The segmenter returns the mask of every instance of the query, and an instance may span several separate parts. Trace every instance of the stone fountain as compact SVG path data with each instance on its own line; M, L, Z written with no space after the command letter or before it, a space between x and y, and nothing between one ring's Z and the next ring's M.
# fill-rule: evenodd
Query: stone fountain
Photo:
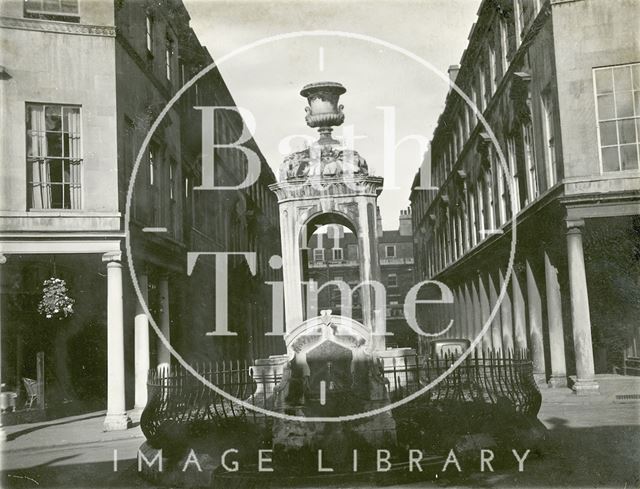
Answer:
M521 439L533 439L529 433L544 433L534 424L540 397L534 382L530 362L525 358L500 362L493 357L468 359L462 369L439 384L438 389L392 411L384 409L390 405L390 388L395 401L427 384L444 370L438 359L419 358L411 348L385 348L385 306L369 287L360 287L363 322L325 310L318 315L304 305L308 295L304 288L304 248L317 224L341 223L357 236L360 282L380 281L376 226L377 198L382 189L382 178L370 175L365 158L332 136L333 127L341 125L346 118L338 99L347 91L340 83L325 82L306 85L300 93L307 101L305 123L319 132L320 138L306 149L287 155L280 168L279 182L270 186L279 200L285 309L285 354L256 360L245 375L239 368L221 388L230 392L244 392L242 400L272 411L273 416L259 415L193 382L191 397L173 395L168 380L159 379L141 422L149 443L143 446L150 460L160 448L174 447L174 456L166 461L171 471L147 471L149 479L176 486L200 485L222 487L276 487L289 485L319 487L358 479L376 483L431 477L440 473L447 453L453 446L461 454L478 441L492 440L482 434L503 432L501 446L513 448L512 433L525 433ZM206 468L195 472L182 470L192 461L188 446L206 458ZM386 470L380 470L380 452L388 453ZM420 455L420 471L411 471L416 453ZM226 462L230 452L237 460L236 470ZM196 482L190 485L188 474L195 474ZM434 450L426 457L422 449ZM191 406L184 398L194 400Z

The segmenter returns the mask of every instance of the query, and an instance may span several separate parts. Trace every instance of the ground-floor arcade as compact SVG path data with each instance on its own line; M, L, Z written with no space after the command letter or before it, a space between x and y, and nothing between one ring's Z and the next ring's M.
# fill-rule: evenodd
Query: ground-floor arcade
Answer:
M37 378L37 355L44 352L42 406L74 406L74 410L84 412L108 407L104 425L106 430L127 428L130 418L138 417L147 402L147 375L150 368L165 368L172 364L172 355L150 326L147 314L137 298L121 239L54 239L2 241L1 289L1 374L3 389L18 393L17 406L21 409L27 400L22 378ZM265 279L240 272L235 263L231 280L230 308L229 328L238 336L218 338L207 337L205 332L214 330L215 269L201 266L189 277L181 260L170 260L143 249L134 249L135 274L140 291L158 327L176 350L190 363L211 360L252 359L278 352L277 341L282 339L265 337L263 332L271 329L270 314L271 297L255 282ZM72 314L62 319L43 317L36 307L43 296L43 282L52 277L63 279L74 302Z
M477 344L477 350L499 350L505 353L519 349L527 349L532 358L535 375L539 383L551 386L571 386L576 393L597 392L596 374L610 373L622 365L624 355L637 356L640 327L637 318L640 311L640 264L638 260L640 245L640 219L635 206L627 204L600 206L596 204L575 206L556 204L550 205L519 223L512 273L508 269L512 233L508 231L489 237L483 246L468 252L433 278L450 286L454 299L452 306L432 308L442 325L448 317L455 321L445 336L449 338L476 338L485 324L491 319L490 327Z

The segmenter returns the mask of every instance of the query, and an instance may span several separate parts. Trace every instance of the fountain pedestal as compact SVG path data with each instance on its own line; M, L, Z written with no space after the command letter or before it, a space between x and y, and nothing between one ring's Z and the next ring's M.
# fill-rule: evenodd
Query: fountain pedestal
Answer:
M274 409L279 412L300 417L337 419L337 421L298 421L275 419L272 432L273 436L274 463L288 465L295 461L297 467L317 471L318 450L322 450L323 463L336 470L345 465L351 467L353 450L361 453L372 452L380 448L389 449L396 446L395 422L390 412L347 420L343 417L367 413L389 404L388 383L381 372L381 364L375 355L369 351L368 336L364 326L349 318L329 315L329 311L323 311L323 316L306 321L285 339L290 359L284 368L282 380L274 392ZM314 463L299 463L308 458Z

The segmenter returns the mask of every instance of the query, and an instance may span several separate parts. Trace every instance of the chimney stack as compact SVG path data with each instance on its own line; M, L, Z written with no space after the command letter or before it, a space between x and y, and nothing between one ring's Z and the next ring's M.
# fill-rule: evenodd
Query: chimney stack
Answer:
M380 238L383 236L382 220L380 211L379 206L376 206L376 229L377 237Z
M399 220L399 234L402 236L412 236L412 220L411 207L409 207L405 210L401 210Z

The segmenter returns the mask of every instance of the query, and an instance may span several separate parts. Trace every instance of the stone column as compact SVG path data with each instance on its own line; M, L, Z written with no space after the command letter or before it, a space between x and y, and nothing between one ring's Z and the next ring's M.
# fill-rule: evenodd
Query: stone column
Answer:
M543 329L543 322L542 303L537 280L532 267L531 261L528 258L525 265L526 269L527 317L529 326L529 335L530 351L532 359L534 377L539 385L546 383L546 370L544 350Z
M462 316L461 301L462 303L460 289L455 287L454 292L453 317L454 321L453 330L453 334L455 338L462 338Z
M502 337L501 324L500 307L498 307L491 325L491 340L494 351L499 351L503 352ZM498 295L495 283L490 273L487 275L487 279L489 288L489 292L490 314L495 309L498 301Z
M160 276L158 284L159 302L159 307L160 311L159 318L159 327L167 342L170 342L170 317L169 294L169 283L168 276L164 274ZM158 369L169 369L171 362L171 355L169 350L164 344L160 338L158 338L157 345L157 349Z
M282 257L282 263L287 265L282 267L285 309L285 331L290 332L304 320L304 307L305 303L303 294L301 252L301 245L300 240L307 238L306 234L301 237L302 225L296 224L296 208L289 203L281 204L280 220Z
M480 327L482 330L487 322L490 315L490 307L489 298L487 290L487 278L480 276L478 279L478 290L480 310ZM482 337L482 349L487 351L492 349L492 330L490 326Z
M567 386L566 377L565 352L564 345L563 325L561 293L558 276L559 272L555 263L549 254L546 250L544 251L547 312L549 329L549 337L551 364L551 376L549 380L549 386L554 387Z
M471 281L471 305L472 313L471 315L473 319L472 324L471 323L473 334L471 335L475 338L479 333L482 327L482 316L479 297L478 291L478 287L475 281ZM476 352L480 352L483 347L484 338L482 338L478 344L476 348Z
M135 370L135 402L134 409L139 412L146 406L147 400L147 377L150 366L149 347L149 325L148 318L139 301L136 301L136 313L134 322ZM138 282L141 294L148 308L148 277L146 273L138 273Z
M471 339L471 334L469 331L469 321L467 318L467 300L464 294L464 284L461 284L458 290L458 294L460 297L460 336L463 338Z
M511 280L512 297L513 315L513 324L514 344L515 350L523 350L527 349L526 320L526 309L524 297L521 286L521 278L519 274L519 267L522 266L514 262L514 268Z
M121 252L105 253L102 258L107 264L107 397L107 411L103 426L104 431L123 430L129 428L130 420L126 414L125 403L125 372L124 349L123 304L123 292L121 258Z
M378 256L378 239L376 229L376 213L375 200L371 201L359 200L358 205L358 242L359 246L358 255L360 270L360 283L380 282L381 274ZM374 350L385 351L386 339L381 333L385 325L376 321L375 310L385 308L386 304L378 304L375 298L375 288L371 286L361 286L360 292L363 315L363 323L369 330L379 334L372 334L372 342ZM385 314L380 317L386 319Z
M598 384L594 379L595 374L592 341L589 304L584 258L582 235L582 230L585 221L567 221L567 245L570 291L571 311L577 378L573 388L574 392L579 395L584 394L597 393L599 388Z
M503 298L500 308L500 314L502 330L502 341L504 354L506 355L514 349L513 331L512 302L510 296L510 289L509 284L506 284L504 300ZM499 271L499 276L500 290L504 287L507 279L506 275L501 268ZM513 281L513 273L511 279Z
M465 327L466 337L472 342L476 335L474 325L474 317L473 302L471 293L469 287L468 282L465 282L463 289L464 302L465 308L464 315L466 323Z

